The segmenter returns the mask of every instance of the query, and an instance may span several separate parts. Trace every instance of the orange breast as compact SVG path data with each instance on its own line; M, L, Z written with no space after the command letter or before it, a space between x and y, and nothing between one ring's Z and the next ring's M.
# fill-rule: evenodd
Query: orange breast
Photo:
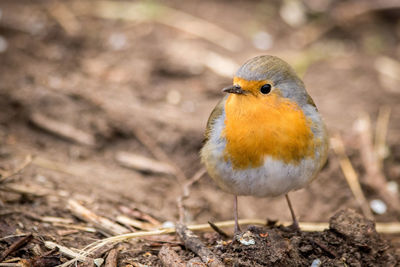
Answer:
M281 160L286 163L298 164L305 157L314 157L314 145L313 134L310 127L311 121L305 116L300 107L294 102L280 96L276 93L271 93L269 96L260 98L252 95L230 95L227 100L225 106L225 128L221 135L227 140L224 157L226 161L230 161L235 169L242 169L250 167L260 167L264 162L264 156L271 156L272 158Z

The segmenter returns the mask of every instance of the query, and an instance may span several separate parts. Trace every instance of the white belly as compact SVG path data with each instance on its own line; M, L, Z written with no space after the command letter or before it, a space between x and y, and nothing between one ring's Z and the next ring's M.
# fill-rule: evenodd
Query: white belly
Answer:
M269 157L266 157L263 165L257 168L253 168L242 170L236 170L232 168L232 164L220 158L220 161L216 164L210 162L206 165L209 172L212 177L216 182L224 191L237 195L251 195L261 197L276 196L304 187L315 175L319 168L313 159L302 160L298 165L287 164Z

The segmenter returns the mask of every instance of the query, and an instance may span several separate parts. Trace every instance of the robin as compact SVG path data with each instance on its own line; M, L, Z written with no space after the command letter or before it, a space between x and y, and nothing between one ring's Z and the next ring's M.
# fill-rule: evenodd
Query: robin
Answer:
M237 202L237 195L249 195L259 197L271 197L285 194L293 221L293 226L298 229L298 223L288 196L288 192L302 188L314 179L326 160L328 148L328 138L325 126L313 100L307 93L303 82L286 62L277 57L265 55L250 59L239 68L233 80L233 85L226 87L221 91L228 93L216 106L209 117L205 134L205 142L201 152L202 161L205 165L209 174L221 189L234 195L234 205L235 233L239 233Z

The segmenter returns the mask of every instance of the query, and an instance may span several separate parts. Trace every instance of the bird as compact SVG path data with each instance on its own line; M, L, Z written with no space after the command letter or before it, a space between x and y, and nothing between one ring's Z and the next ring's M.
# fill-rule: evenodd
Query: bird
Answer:
M205 132L204 144L200 152L200 157L210 176L222 190L233 195L234 217L235 224L234 229L235 234L240 233L240 227L238 223L238 196L273 197L284 195L288 204L293 222L292 226L299 231L299 225L287 193L303 188L313 181L327 160L329 146L327 129L313 100L306 90L303 82L290 65L278 57L269 55L261 55L248 60L237 71L233 78L233 84L221 90L226 94L211 112Z

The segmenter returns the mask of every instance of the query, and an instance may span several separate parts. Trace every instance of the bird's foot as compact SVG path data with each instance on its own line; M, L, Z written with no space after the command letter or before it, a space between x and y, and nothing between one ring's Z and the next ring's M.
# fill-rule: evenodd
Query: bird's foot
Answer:
M296 232L300 232L301 230L299 226L299 223L297 221L297 220L295 221L290 225L287 227L289 230Z
M241 237L243 233L242 232L239 226L235 226L234 230L233 241L238 241Z

